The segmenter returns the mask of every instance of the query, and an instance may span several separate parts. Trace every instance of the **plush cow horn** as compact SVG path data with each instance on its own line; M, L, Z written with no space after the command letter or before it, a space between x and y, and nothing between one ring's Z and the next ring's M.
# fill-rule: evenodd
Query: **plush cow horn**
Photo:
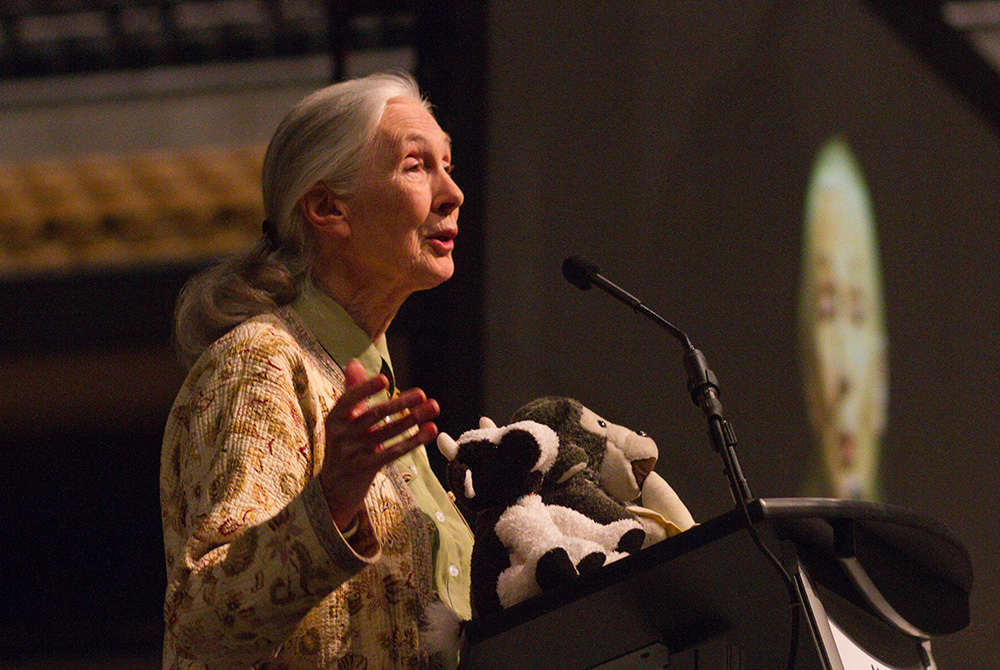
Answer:
M458 448L458 444L449 434L441 432L437 438L437 445L441 453L450 461L454 460L457 455Z
M497 428L496 424L493 420L488 417L480 417L479 426L480 429L484 429L488 428L493 429Z
M476 494L473 485L473 479L471 470L466 470L464 481L464 489L465 497L470 500L474 498Z

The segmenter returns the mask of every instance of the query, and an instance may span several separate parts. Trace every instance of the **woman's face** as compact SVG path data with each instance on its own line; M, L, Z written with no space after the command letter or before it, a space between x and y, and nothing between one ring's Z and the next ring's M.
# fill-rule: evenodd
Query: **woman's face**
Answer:
M450 139L441 129L431 114L418 103L408 98L396 98L388 103L378 126L373 144L371 162L362 173L353 194L346 200L345 215L350 228L352 255L368 279L407 292L431 288L450 278L454 270L452 255L459 211L464 196L451 177L451 154Z
M874 489L880 439L885 428L887 395L886 347L877 302L879 291L874 251L859 232L859 223L849 217L854 216L833 193L822 193L813 227L813 254L810 269L811 320L806 341L809 383L807 396L812 420L822 442L825 467L837 497L870 497Z

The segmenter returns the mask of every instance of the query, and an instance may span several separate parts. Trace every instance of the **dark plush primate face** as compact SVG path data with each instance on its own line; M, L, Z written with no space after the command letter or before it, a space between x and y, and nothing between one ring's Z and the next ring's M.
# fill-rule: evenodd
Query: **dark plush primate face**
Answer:
M512 421L532 420L552 428L560 437L561 445L572 444L582 448L586 454L590 468L599 471L607 449L607 440L606 436L593 433L582 425L583 406L573 399L558 397L543 397L533 401L516 411L512 417Z
M498 443L483 438L460 443L456 457L448 463L447 472L450 486L458 502L474 512L500 505L509 505L522 496L537 491L545 474L536 468L541 456L541 448L532 434L523 430L510 430L503 435Z
M562 481L558 472L571 472L572 461L580 459L567 451L580 448L586 455L587 469L582 474L597 482L608 494L620 501L632 501L639 497L646 477L654 470L658 454L655 441L645 434L607 421L573 399L553 396L536 399L515 412L513 420L530 420L552 428L559 435L559 455L549 477L550 482Z

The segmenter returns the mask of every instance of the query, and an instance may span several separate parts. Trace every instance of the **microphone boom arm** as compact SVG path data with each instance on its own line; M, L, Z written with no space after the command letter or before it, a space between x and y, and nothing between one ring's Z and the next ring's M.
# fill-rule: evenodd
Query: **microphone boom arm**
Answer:
M637 298L596 272L589 277L592 283L631 308L636 312L649 318L669 332L673 336L678 339L685 348L691 348L691 343L686 334L648 308Z
M645 316L661 326L680 342L684 350L683 359L688 381L688 390L694 404L700 408L708 421L709 437L714 450L720 455L734 501L748 519L747 506L753 498L739 463L736 451L737 441L733 428L724 417L723 407L719 399L719 388L716 376L708 367L704 354L694 347L686 334L643 304L639 299L604 277L596 266L578 257L566 258L563 267L563 275L573 284L584 290L595 285L636 312Z

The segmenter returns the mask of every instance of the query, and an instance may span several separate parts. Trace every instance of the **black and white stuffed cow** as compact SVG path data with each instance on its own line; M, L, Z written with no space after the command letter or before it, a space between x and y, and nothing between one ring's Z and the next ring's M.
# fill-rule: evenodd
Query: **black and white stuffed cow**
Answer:
M463 433L457 441L445 434L439 435L438 446L448 460L447 473L450 486L457 502L476 514L474 525L475 542L471 559L471 602L473 618L496 612L603 566L624 556L623 549L639 548L645 535L639 522L633 519L622 519L607 523L600 523L573 509L544 503L538 494L546 474L559 456L559 438L552 428L533 421L522 421L499 427L484 418L480 428Z

